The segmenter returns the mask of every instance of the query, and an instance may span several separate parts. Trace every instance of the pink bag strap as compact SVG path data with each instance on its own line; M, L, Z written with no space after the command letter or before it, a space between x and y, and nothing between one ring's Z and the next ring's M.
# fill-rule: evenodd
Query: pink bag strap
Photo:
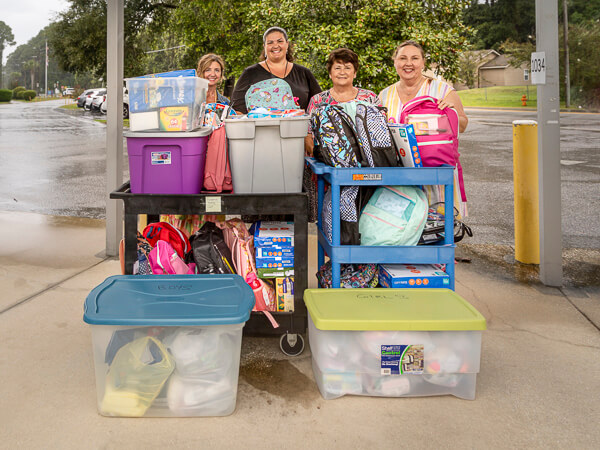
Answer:
M211 138L215 139L215 146L217 150L217 161L216 168L224 167L227 162L226 159L226 144L227 146L225 128L223 123L218 127L213 130ZM225 178L225 170L216 170L216 176L215 185L217 189L217 193L222 192L223 183ZM225 158L225 162L223 161Z
M160 241L157 241L156 250L156 261L158 265L159 265L163 272L163 274L167 274L168 273L166 269L163 265L161 261L160 248L160 247L159 243L163 241L158 240Z

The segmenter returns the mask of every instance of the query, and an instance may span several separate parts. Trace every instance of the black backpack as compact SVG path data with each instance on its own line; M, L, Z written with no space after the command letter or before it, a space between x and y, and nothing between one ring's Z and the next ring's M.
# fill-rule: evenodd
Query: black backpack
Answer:
M192 250L185 262L192 262L196 263L197 269L197 273L204 274L236 274L231 253L224 240L223 231L212 222L206 222L190 239Z
M358 103L356 109L355 123L358 140L361 147L361 153L370 167L396 167L402 165L396 149L395 144L384 113L385 109L374 105Z

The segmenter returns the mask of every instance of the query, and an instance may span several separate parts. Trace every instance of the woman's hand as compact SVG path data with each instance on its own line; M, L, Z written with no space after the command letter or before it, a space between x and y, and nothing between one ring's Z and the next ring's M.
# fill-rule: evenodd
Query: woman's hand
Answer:
M468 119L464 110L461 100L455 90L450 91L443 100L438 100L438 107L443 110L448 107L455 109L458 114L459 118L459 128L460 134L466 130L468 123Z
M447 96L446 98L439 100L438 101L438 108L443 110L444 109L448 107L451 108L456 109L454 103L448 100Z

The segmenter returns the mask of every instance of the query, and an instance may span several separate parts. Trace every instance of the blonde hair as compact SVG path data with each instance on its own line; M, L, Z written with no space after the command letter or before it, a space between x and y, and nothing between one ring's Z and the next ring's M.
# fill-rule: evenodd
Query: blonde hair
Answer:
M210 66L213 62L217 62L221 68L222 79L224 74L225 64L222 58L218 55L210 53L201 57L198 62L197 71L197 77L203 77L204 73Z

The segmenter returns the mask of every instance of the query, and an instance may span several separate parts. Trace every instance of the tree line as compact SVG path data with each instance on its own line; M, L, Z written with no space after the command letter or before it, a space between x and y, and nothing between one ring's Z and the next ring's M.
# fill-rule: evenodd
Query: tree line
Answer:
M528 59L535 46L535 0L381 0L377 2L369 0L201 0L124 0L124 77L195 67L201 55L211 52L219 54L226 60L226 76L238 77L244 68L257 61L262 47L262 34L266 28L276 25L287 29L298 62L310 68L324 88L331 86L325 67L328 52L339 47L349 47L358 53L361 62L356 84L377 91L397 80L391 57L397 43L407 39L414 39L422 44L427 53L429 68L451 81L463 81L471 70L460 56L473 49L496 49L510 56L516 66ZM106 0L69 0L69 7L25 46L20 46L9 56L5 73L12 83L19 73L21 81L27 79L27 58L40 66L41 60L30 57L39 49L41 40L49 40L50 63L59 75L83 86L106 78ZM600 53L594 50L600 40L600 0L568 0L571 73L572 84L579 95L591 101L598 97L600 82L595 75L600 69ZM6 42L0 25L0 53ZM562 0L554 0L559 2L562 15Z

